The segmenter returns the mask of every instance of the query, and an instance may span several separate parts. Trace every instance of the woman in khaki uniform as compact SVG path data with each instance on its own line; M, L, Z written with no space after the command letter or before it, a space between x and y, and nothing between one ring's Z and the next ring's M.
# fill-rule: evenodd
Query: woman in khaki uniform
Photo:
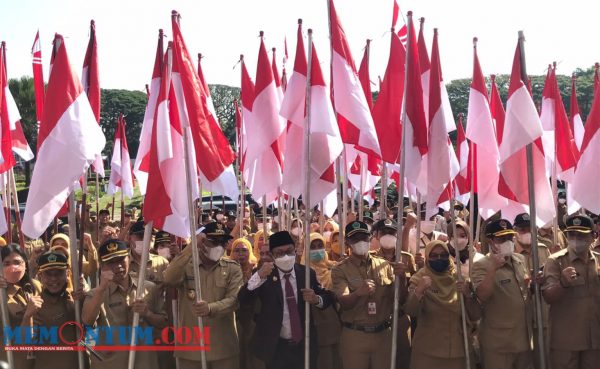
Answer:
M5 288L6 292L10 326L14 328L20 326L33 324L33 315L37 307L41 307L42 301L40 296L41 290L41 286L39 282L31 278L29 273L29 269L26 261L27 257L23 250L17 244L10 244L1 248L0 254L2 259L4 275L0 277L0 288ZM35 361L35 354L32 352L23 352L13 351L14 368L33 368ZM4 346L4 327L0 322L0 341ZM0 351L0 360L7 361L7 354L3 347Z
M341 329L341 324L335 306L333 305L325 309L321 309L313 307L311 310L311 314L314 320L317 332L318 352L317 365L317 369L336 369L341 368L341 359L339 349L339 345ZM330 289L332 285L331 274L331 270L337 263L329 260L325 248L325 240L321 234L317 233L310 233L310 266L316 273L318 281L324 289ZM301 264L305 264L304 257Z
M418 317L418 325L413 338L413 342L410 369L417 369L441 368L450 369L465 369L466 361L464 342L461 321L461 312L459 294L463 292L468 321L474 321L479 319L478 312L479 307L475 299L471 297L470 291L465 282L456 282L456 269L454 263L450 258L449 249L445 242L437 240L427 243L425 251L425 266L410 278L409 294L404 311L413 317Z

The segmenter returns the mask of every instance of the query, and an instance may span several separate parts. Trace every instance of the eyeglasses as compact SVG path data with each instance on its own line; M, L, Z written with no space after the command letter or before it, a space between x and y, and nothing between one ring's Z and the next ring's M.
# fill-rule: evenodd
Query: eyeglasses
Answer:
M430 253L429 255L429 259L432 260L445 260L449 259L449 253L445 253L445 252L443 253Z

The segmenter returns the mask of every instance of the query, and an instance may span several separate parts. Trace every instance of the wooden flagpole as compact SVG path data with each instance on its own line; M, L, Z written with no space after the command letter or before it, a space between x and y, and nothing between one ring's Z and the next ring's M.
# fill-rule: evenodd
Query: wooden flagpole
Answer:
M24 250L25 248L24 236L21 227L22 222L21 219L20 210L16 185L13 167L9 171L9 182L8 184L11 188L12 198L15 210L15 220L18 232L19 242L20 247Z
M70 241L69 250L71 262L72 276L72 283L75 292L80 288L80 270L78 261L77 234L76 210L74 190L72 186L68 199L69 211L68 215L69 231L69 237ZM75 319L78 324L81 324L81 305L77 300L74 304L75 310ZM78 365L79 369L84 369L85 365L84 355L83 351L78 351Z

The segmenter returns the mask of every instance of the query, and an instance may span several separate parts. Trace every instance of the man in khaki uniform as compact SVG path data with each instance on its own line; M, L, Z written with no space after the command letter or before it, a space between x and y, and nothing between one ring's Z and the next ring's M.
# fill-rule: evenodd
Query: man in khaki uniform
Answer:
M130 342L122 342L122 338L117 329L112 331L113 337L105 337L105 327L128 327L132 325L134 312L140 313L140 327L152 327L155 337L167 324L167 317L163 307L164 303L158 290L154 284L148 281L144 281L144 298L136 298L137 280L129 276L129 253L127 245L122 241L115 239L111 239L104 242L100 247L98 251L101 262L101 272L99 286L87 292L82 311L82 320L85 325L96 325L100 333L97 345L106 345L115 344L126 345ZM126 368L128 363L129 351L102 351L103 362L92 356L91 369L107 369ZM158 369L158 361L156 351L136 351L134 369Z
M359 221L353 221L345 227L345 244L352 249L352 255L339 263L332 271L332 290L337 297L341 307L341 318L343 327L340 343L340 350L344 369L385 368L389 366L390 361L392 337L390 328L393 309L395 275L400 276L402 296L400 296L400 305L404 302L407 294L406 285L406 265L402 263L393 263L369 253L370 232L366 224ZM398 360L407 360L408 358L398 357Z
M380 247L371 254L382 258L390 262L395 262L396 252L397 230L397 221L388 218L377 221L372 228L372 232ZM408 315L401 311L399 315L398 325L397 354L401 360L397 360L397 368L401 369L409 367L411 350L411 322ZM416 273L417 269L413 255L407 252L401 251L400 261L407 266L406 272L405 276L407 280Z
M68 261L66 256L59 252L50 251L41 255L38 261L38 273L42 286L41 298L43 302L33 316L33 325L48 327L60 327L65 323L75 321L74 295L82 298L82 288L79 293L71 295L67 290L67 277ZM57 363L66 368L76 368L78 364L78 353L74 351L36 351L34 369L55 368ZM75 325L64 327L61 332L61 341L75 342L77 337ZM52 345L47 342L40 342L39 344Z
M551 364L553 369L587 369L598 368L600 360L600 254L591 251L590 247L594 239L592 219L583 215L574 215L567 218L566 223L566 230L568 241L568 247L552 255L548 260L544 269L544 274L546 278L543 288L543 296L550 305L550 320L552 328L550 344L551 352Z
M489 223L485 229L485 234L488 239L491 253L473 264L471 277L477 296L482 303L482 316L479 335L484 367L488 369L527 369L532 368L532 301L528 283L529 271L524 256L514 253L514 237L516 233L508 220L500 219Z
M136 279L140 268L140 264L143 247L143 241L145 225L143 221L138 221L131 226L129 232L130 260L131 258L130 268L130 272L133 278ZM146 279L158 285L162 284L163 274L169 264L168 260L161 256L149 253L149 256L146 268Z
M225 233L223 224L212 222L205 226L197 238L200 257L200 278L202 298L201 303L196 303L196 294L192 256L192 245L186 247L181 254L174 258L166 270L164 276L164 285L178 287L179 315L179 326L194 327L198 325L198 317L203 317L203 325L210 328L210 349L205 353L209 369L235 369L239 367L239 346L237 333L235 325L235 310L237 306L237 294L243 283L241 268L238 263L223 256L225 251L224 246L231 237ZM174 354L179 360L179 369L200 368L201 351L179 351ZM197 343L190 343L197 346Z

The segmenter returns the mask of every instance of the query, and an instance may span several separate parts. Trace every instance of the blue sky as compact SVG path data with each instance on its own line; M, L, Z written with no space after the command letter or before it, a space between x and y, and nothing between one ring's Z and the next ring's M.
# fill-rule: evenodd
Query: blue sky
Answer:
M239 68L234 68L240 54L245 54L250 73L254 77L260 30L265 30L267 48L277 47L280 69L283 52L283 38L287 35L289 56L288 70L292 69L295 50L297 19L303 17L305 28L313 28L315 44L328 77L329 50L326 0L176 0L172 1L138 0L112 0L90 1L79 0L27 1L0 0L0 39L7 41L8 71L10 79L31 74L31 47L36 31L40 30L46 80L53 35L57 32L65 35L68 53L75 70L80 71L88 37L90 19L96 19L102 87L143 90L151 75L158 29L163 27L166 35L170 37L170 13L173 8L182 13L182 28L189 50L204 53L203 68L208 82L239 86ZM424 16L426 20L426 36L429 50L434 27L439 28L440 45L444 79L470 78L472 69L472 36L479 37L479 54L484 74L509 73L519 30L525 31L528 69L529 74L543 74L548 63L558 61L558 74L569 74L577 67L589 67L600 58L600 48L593 43L597 31L599 6L597 1L513 0L496 1L478 0L416 0L400 1L402 13L412 10L417 18ZM392 0L336 0L336 7L347 34L357 67L360 62L365 39L372 39L370 72L373 81L384 74L388 56Z

